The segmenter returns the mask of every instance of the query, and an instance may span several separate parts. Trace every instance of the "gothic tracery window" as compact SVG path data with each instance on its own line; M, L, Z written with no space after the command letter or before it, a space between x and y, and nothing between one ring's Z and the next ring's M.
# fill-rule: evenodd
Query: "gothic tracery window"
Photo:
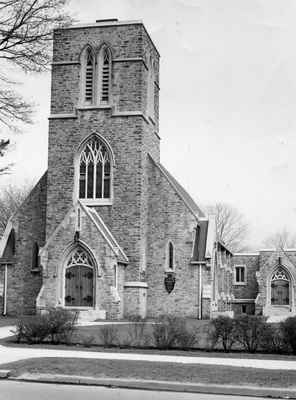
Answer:
M86 143L80 156L79 175L79 198L88 200L105 199L111 199L111 160L110 153L106 146L95 134Z

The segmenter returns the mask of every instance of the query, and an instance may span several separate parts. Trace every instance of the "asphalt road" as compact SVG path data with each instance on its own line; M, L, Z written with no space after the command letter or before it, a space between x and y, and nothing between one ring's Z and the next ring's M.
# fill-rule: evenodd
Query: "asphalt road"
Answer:
M242 396L244 397L226 395L194 394L170 392L162 392L150 391L134 390L88 386L46 384L40 383L22 382L0 381L0 400L88 400L139 400L137 399L146 400L213 400L253 400L257 398Z

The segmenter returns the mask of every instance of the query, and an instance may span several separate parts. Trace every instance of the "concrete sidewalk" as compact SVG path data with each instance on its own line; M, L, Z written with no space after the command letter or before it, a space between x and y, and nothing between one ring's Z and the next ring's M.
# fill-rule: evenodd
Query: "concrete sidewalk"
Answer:
M166 362L182 364L193 364L216 365L239 367L243 367L258 368L272 370L292 370L296 371L296 361L276 360L265 360L242 358L244 359L232 358L225 358L181 356L150 354L130 353L95 352L76 350L59 350L53 349L9 347L0 346L0 365L11 362L33 358L53 357L72 358L94 359L111 360L137 361Z

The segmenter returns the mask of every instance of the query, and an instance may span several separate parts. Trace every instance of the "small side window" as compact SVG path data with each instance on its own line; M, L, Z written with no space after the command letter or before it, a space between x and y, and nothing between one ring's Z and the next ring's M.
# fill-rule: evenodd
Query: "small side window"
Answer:
M32 252L32 270L40 268L39 267L39 246L37 242L35 242L33 243Z
M175 249L173 244L170 240L167 244L166 248L165 263L165 271L168 272L173 272L175 269Z
M235 269L234 274L235 272L234 283L237 284L245 284L246 282L246 267L243 265L237 265L239 266L235 266Z

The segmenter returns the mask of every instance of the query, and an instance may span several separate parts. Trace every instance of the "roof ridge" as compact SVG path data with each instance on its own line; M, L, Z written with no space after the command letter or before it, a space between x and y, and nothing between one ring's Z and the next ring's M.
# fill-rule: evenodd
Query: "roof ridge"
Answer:
M183 201L184 203L199 221L200 218L206 218L205 214L196 203L191 196L187 191L173 176L160 162L156 162L148 152L148 155L150 159L156 167L160 170L167 180L171 185L179 196Z

